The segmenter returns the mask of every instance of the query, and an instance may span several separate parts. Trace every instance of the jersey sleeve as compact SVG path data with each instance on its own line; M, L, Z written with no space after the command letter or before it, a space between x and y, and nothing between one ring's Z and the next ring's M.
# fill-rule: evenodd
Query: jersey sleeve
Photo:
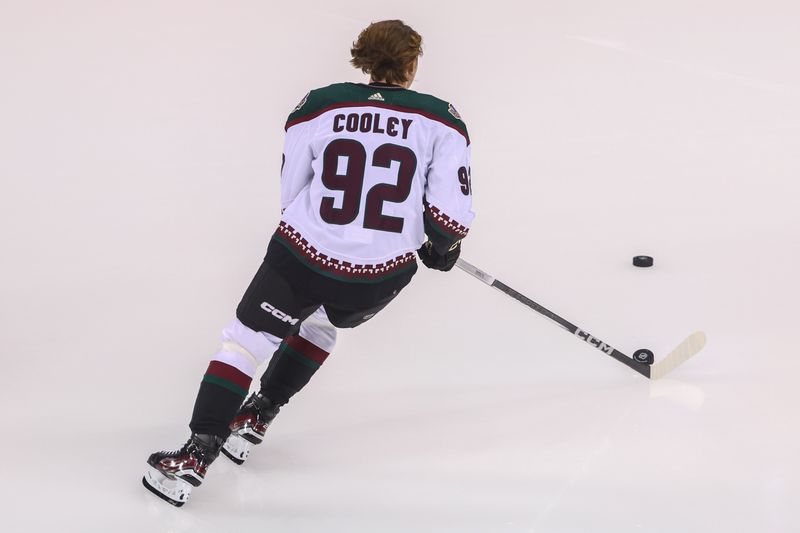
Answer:
M425 193L425 205L424 222L425 232L435 249L443 254L453 245L466 237L475 215L472 210L472 192L470 162L470 147L464 135L449 129L434 145L432 161L428 169Z
M281 172L281 212L285 209L310 182L313 177L312 161L313 157L311 145L311 122L303 122L290 127L286 131Z

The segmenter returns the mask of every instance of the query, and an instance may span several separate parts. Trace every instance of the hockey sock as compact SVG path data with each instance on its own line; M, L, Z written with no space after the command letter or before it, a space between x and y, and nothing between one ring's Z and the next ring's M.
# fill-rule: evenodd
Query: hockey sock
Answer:
M282 405L286 404L290 398L304 387L328 356L330 354L297 334L286 339L280 346L261 379L261 394L277 404Z
M212 360L201 383L194 407L190 427L191 431L195 433L213 434L224 439L229 435L229 424L234 417L247 394L251 382L251 378L236 368L220 361Z
M280 338L265 332L256 332L243 324L237 319L233 319L222 331L222 347L212 358L207 371L202 381L195 404L190 425L192 432L213 434L225 439L229 434L229 425L247 394L254 374L258 365L274 353L281 342Z

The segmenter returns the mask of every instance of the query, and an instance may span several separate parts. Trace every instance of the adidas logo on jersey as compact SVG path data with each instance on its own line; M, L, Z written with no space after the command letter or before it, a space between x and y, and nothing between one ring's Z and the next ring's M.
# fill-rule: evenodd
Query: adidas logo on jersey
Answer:
M370 96L368 99L369 100L385 101L385 100L379 91Z

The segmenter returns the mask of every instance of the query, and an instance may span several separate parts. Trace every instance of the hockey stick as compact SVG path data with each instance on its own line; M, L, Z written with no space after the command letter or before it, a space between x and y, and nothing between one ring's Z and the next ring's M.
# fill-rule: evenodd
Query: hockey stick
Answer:
M462 259L458 259L456 266L488 285L502 292L548 318L580 339L598 349L642 375L650 379L656 379L661 378L699 352L705 344L706 340L705 334L699 330L688 337L663 359L651 365L639 362L621 352L520 293Z

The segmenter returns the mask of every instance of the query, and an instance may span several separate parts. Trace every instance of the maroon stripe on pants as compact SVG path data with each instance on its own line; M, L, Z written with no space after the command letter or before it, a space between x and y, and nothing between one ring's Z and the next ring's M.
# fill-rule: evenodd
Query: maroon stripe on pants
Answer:
M311 360L316 362L322 364L330 353L323 350L307 340L299 336L288 337L285 341L290 348Z
M220 361L212 360L210 363L206 373L226 380L233 383L247 391L253 379L236 368Z

